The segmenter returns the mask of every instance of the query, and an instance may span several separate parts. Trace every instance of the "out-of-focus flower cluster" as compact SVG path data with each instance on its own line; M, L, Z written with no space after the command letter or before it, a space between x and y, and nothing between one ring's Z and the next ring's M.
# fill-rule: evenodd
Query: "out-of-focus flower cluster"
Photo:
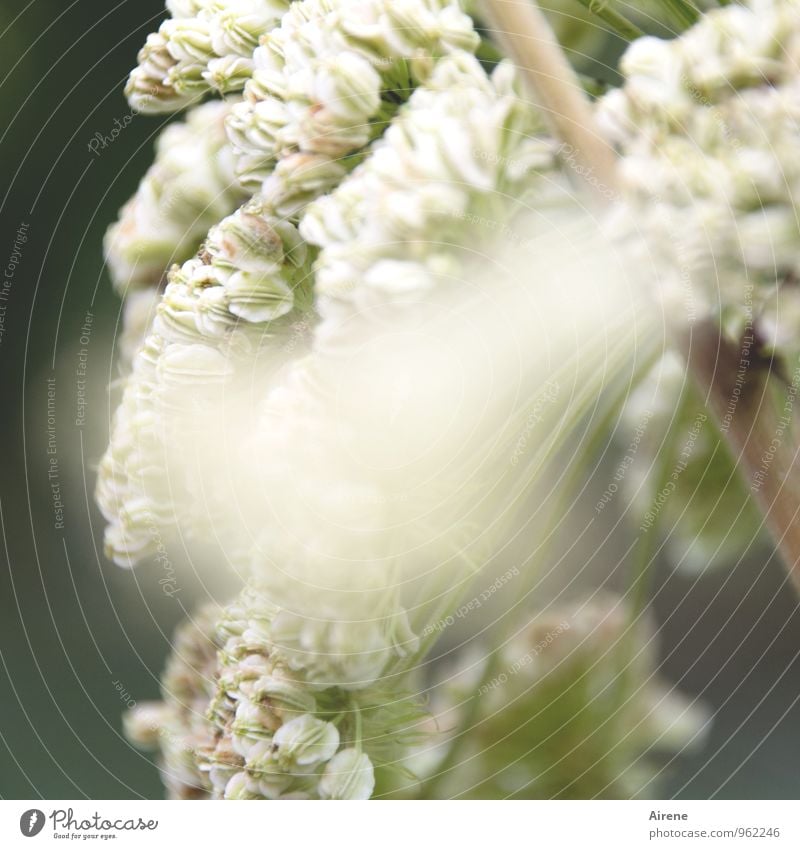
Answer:
M766 544L762 520L737 472L728 448L704 408L678 355L669 352L653 368L627 400L622 412L622 425L619 442L623 454L598 505L600 513L620 494L622 503L618 505L632 524L647 533L659 534L669 561L677 568L695 575L709 569L735 566L744 553Z
M735 4L706 13L697 24L672 41L646 37L631 44L621 62L625 85L605 96L598 113L609 137L622 151L621 170L625 188L637 204L638 222L650 233L652 244L663 248L676 273L676 298L692 319L718 314L737 340L748 326L760 325L764 345L796 351L796 333L786 333L796 312L799 247L796 207L800 192L800 162L796 154L800 140L800 75L800 4L795 0L751 0L745 5ZM780 311L780 324L772 318Z
M461 747L461 759L440 776L447 796L482 798L631 798L641 794L657 797L665 766L676 753L700 745L708 717L703 709L680 696L656 678L654 634L645 621L633 621L623 600L604 594L585 601L545 611L503 647L487 673L488 649L461 659L462 668L442 688L433 707L441 725L453 734L466 736L469 744ZM447 747L442 745L438 761L423 755L424 769L435 776ZM470 727L464 728L461 719L473 700L479 700Z

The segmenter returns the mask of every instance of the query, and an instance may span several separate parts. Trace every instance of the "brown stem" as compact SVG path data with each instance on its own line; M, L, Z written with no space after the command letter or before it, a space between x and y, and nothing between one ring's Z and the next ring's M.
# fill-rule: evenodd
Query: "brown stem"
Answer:
M706 321L683 339L683 346L693 379L703 393L722 433L732 450L739 469L778 547L795 587L800 590L800 450L797 446L794 411L797 386L793 381L785 395L777 404L775 394L782 382L773 374L771 361L759 360L752 336L745 336L740 346L724 338L716 322Z

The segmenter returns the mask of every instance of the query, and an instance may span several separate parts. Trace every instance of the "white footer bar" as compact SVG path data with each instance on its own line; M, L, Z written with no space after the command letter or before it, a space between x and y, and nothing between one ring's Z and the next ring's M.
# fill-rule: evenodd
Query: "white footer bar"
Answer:
M603 801L505 802L279 802L40 801L0 801L0 847L72 844L153 847L236 849L259 846L271 849L414 849L418 847L444 847L502 849L509 847L612 847L616 849L651 847L800 847L800 802L749 801L625 802Z

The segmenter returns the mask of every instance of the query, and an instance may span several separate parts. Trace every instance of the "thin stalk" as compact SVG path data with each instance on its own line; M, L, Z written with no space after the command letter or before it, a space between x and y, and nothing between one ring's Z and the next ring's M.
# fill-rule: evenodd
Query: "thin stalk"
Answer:
M682 341L693 378L701 391L717 422L754 501L759 508L780 552L796 589L800 592L800 448L796 440L797 417L794 411L797 388L797 376L787 388L782 411L776 407L774 393L780 384L772 374L772 363L757 363L724 337L716 323L707 321Z
M600 19L606 24L618 35L629 42L645 35L644 31L637 26L620 13L608 5L607 0L578 0L582 5L591 13Z
M699 20L700 13L699 9L689 0L662 0L662 5L669 14L672 21L682 30L691 26Z
M615 153L595 126L591 103L584 92L580 81L565 56L549 24L537 5L526 0L485 0L485 7L494 35L517 65L535 106L539 109L556 137L565 143L565 154L573 157L584 167L578 170L590 191L596 194L598 182L607 188L615 188L618 182Z

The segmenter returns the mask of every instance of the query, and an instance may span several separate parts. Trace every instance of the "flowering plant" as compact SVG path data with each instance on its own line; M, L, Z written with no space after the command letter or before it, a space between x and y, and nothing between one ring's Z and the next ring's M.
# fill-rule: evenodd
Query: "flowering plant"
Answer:
M417 0L167 0L170 17L146 40L125 91L140 113L187 112L161 133L153 165L105 238L108 268L126 307L121 360L126 382L97 484L108 556L124 567L163 554L171 538L214 556L236 579L229 598L205 605L179 629L162 681L163 701L139 706L125 718L130 739L158 750L164 782L172 797L365 799L371 796L633 796L657 793L660 755L681 751L701 738L707 714L656 681L645 604L654 525L670 515L695 569L730 561L765 519L792 566L798 553L792 411L763 459L782 385L796 388L799 241L795 212L800 6L796 0L759 0L700 11L686 0L663 3L673 38L645 35L637 22L601 3L568 27L556 12L549 24L534 4ZM621 597L584 586L588 601L537 595L536 571L583 473L568 452L606 438L618 412L627 450L596 510L599 516L620 489L640 528L643 558ZM621 86L597 85L570 66L560 46L601 53L619 36L632 41L620 62ZM481 617L514 581L528 607L504 635ZM717 532L706 492L727 497L743 517L739 539ZM468 649L431 662L458 618L472 628ZM726 489L734 461L762 477L749 496ZM694 412L685 361L713 415ZM545 500L534 528L520 507Z

